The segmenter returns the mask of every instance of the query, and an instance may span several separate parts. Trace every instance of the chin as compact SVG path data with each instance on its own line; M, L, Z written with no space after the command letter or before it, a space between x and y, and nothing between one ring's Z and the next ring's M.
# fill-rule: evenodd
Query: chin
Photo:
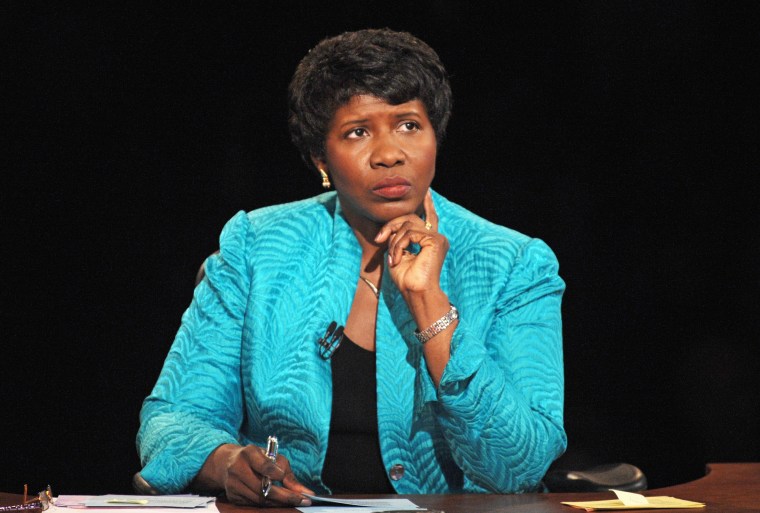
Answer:
M411 214L416 214L420 212L422 208L422 199L400 200L386 203L379 210L376 210L383 223L387 222L398 217Z

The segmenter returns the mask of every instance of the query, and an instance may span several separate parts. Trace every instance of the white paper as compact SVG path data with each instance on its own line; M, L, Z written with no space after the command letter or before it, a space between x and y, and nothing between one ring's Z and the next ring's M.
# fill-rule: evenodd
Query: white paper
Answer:
M304 513L371 513L402 510L405 511L414 511L425 510L407 499L338 499L320 496L316 496L305 494L305 496L311 499L314 505L306 507L298 507L297 509Z
M147 498L149 504L109 503L105 506L98 506L90 507L85 504L94 499L103 500L103 496L69 496L63 495L56 498L47 513L72 513L72 510L86 510L86 513L115 513L115 508L120 511L127 507L130 513L156 513L157 508L187 510L193 513L219 513L214 497L203 497L188 495L162 496L142 496L124 495L112 496L127 500L143 500ZM189 506L189 504L197 504L202 501L201 506ZM167 504L184 504L181 506L172 506ZM89 502L95 504L99 502Z
M85 500L85 506L102 508L105 507L127 507L131 508L140 507L165 508L202 508L209 502L216 500L212 497L163 495L161 496L149 495L145 496L135 495L118 495L110 494L108 495L94 496Z

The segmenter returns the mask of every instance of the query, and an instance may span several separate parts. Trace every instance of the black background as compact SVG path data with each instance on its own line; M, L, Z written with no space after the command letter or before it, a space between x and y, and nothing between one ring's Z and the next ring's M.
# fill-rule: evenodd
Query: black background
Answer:
M318 178L307 170L291 146L286 129L286 87L296 63L319 39L350 29L385 26L414 32L437 50L451 74L456 103L447 140L440 153L435 189L486 218L545 240L556 251L568 287L563 307L566 373L566 425L571 445L563 463L574 465L625 460L642 467L654 487L692 479L711 461L760 461L760 369L757 346L760 341L760 263L755 86L750 77L757 64L756 46L751 40L758 21L751 4L684 2L586 2L581 5L428 2L253 3L249 6L177 3L142 11L128 3L90 8L25 6L3 7L3 84L12 86L2 99L8 153L2 179L2 440L0 444L0 491L51 485L61 494L128 492L131 474L140 468L134 445L141 401L151 388L191 295L195 273L203 258L216 249L219 230L233 213L321 193Z

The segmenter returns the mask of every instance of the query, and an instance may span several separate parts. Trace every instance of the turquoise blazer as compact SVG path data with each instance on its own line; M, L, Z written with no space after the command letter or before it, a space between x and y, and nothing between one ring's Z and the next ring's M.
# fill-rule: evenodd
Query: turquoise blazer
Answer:
M330 492L321 479L331 417L331 365L319 356L317 342L332 320L345 325L359 277L361 249L333 191L310 199L237 214L226 225L220 237L220 252L206 260L206 278L198 285L152 393L144 400L137 443L142 463L142 476L163 494L185 491L211 452L224 443L265 445L267 435L275 434L299 481L321 494ZM560 305L564 286L555 257L545 243L489 222L433 192L441 232L451 241L442 270L441 286L461 315L451 343L451 357L437 388L432 381L414 333L416 326L404 301L389 276L383 276L377 316L376 347L378 428L383 461L398 494L473 492L511 493L537 490L548 467L567 447L563 423L563 372Z

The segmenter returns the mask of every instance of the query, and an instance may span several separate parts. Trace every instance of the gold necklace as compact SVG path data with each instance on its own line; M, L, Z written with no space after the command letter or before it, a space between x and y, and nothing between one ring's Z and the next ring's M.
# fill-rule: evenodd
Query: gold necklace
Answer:
M369 286L369 287L373 292L376 298L379 298L379 291L377 286L371 281L367 278L363 276L360 275L360 279Z

